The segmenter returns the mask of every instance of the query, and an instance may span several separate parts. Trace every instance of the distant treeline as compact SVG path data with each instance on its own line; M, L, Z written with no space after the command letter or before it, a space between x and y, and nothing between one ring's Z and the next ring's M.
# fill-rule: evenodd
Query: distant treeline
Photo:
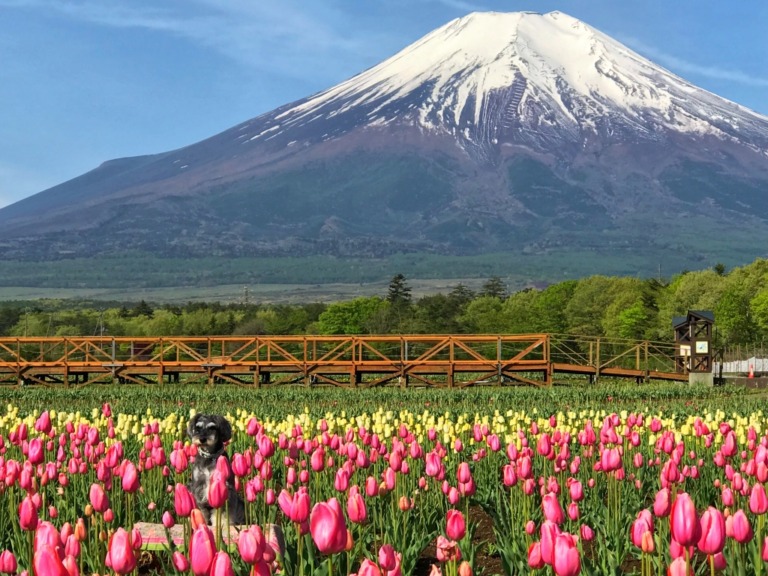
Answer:
M553 284L543 289L526 289L509 295L501 278L491 277L475 292L460 284L445 292L413 299L407 278L400 273L393 277L385 294L328 304L308 303L299 305L192 303L185 305L128 304L61 300L0 303L0 336L119 336L234 335L437 333L565 333L604 337L671 341L674 316L684 316L688 310L709 310L715 313L716 345L748 345L762 342L768 335L768 260L760 259L751 264L728 271L721 265L699 271L682 273L670 279L595 276Z

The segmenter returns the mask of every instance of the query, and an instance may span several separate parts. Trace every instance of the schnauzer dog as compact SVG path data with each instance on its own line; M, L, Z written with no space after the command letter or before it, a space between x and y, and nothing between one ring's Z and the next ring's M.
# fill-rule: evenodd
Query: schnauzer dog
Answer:
M234 480L229 458L226 452L226 443L232 438L232 428L227 419L219 415L197 414L188 422L187 434L197 447L197 454L191 466L192 470L192 476L188 486L207 524L211 524L212 508L208 502L208 491L211 478L220 457L225 457L228 473L227 482L228 494L227 504L229 525L241 525L245 523L244 504L242 499L235 489Z

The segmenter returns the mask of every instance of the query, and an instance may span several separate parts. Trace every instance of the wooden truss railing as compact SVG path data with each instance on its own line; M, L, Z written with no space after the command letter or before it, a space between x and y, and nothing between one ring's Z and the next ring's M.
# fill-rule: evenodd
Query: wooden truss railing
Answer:
M674 373L674 346L647 342L607 342L601 339L543 334L523 335L461 335L190 337L137 338L123 337L0 338L0 382L8 384L52 384L77 385L108 382L159 383L166 381L228 382L256 386L281 383L324 384L343 386L409 385L450 387L484 384L520 383L538 385L551 384L556 373L584 374L594 377L607 376L683 380L688 376Z

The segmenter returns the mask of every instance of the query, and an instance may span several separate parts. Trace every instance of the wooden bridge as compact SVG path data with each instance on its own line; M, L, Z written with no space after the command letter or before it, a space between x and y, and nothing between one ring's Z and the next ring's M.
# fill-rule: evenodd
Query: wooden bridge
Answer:
M0 383L10 385L79 385L117 382L144 384L175 382L231 383L256 387L289 383L359 387L384 385L447 387L493 384L551 385L557 378L575 374L588 376L591 380L603 377L632 378L639 382L651 379L688 380L688 374L675 372L674 344L630 341L610 341L599 338L545 334L521 335L393 335L371 336L306 336L118 337L0 338Z

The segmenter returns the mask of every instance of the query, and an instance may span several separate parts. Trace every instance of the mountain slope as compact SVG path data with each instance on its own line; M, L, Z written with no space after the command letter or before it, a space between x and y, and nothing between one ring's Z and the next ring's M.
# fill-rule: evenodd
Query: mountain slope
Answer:
M328 90L254 118L200 143L162 154L111 161L82 176L0 210L0 247L6 258L45 259L139 251L165 256L303 256L317 254L378 257L399 253L473 254L508 252L546 255L552 251L580 250L609 255L646 252L654 264L666 252L689 252L693 261L748 260L763 254L761 240L768 240L768 118L691 85L591 27L561 12L546 13L474 13L446 24L384 62ZM756 241L748 245L728 230L747 225Z

